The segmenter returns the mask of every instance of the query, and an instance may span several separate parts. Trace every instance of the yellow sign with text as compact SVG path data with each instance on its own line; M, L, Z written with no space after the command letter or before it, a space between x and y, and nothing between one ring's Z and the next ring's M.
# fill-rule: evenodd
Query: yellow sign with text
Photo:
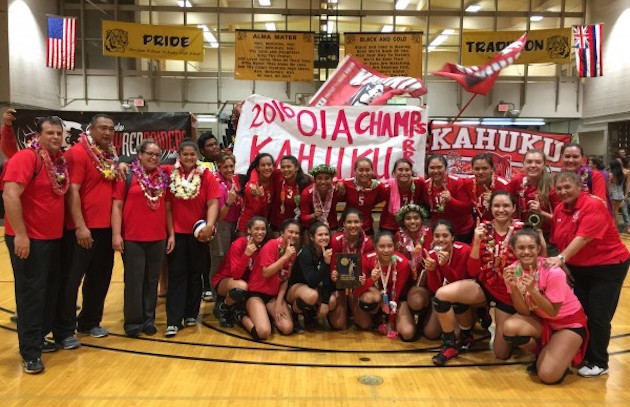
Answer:
M291 81L299 81L312 82L314 70L314 32L287 32L237 30L235 46L235 79L246 80Z
M128 57L159 59L202 61L204 56L204 47L203 30L195 27L139 24L115 21L102 21L103 54L107 56Z
M351 55L375 70L389 76L405 76L418 77L422 76L422 32L409 32L407 33L344 33L345 39L345 55Z
M516 63L520 64L535 63L569 63L570 61L572 39L571 34L571 27L561 29L533 30L527 33L527 41L524 49ZM481 65L485 63L522 35L521 31L502 31L494 32L464 31L462 46L462 65Z

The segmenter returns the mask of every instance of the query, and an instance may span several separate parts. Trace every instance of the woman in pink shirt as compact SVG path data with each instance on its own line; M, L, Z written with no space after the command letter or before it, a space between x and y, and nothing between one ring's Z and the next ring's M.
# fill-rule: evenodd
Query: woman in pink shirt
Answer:
M586 328L586 316L579 301L567 283L565 271L556 266L545 266L544 258L540 257L541 241L539 234L532 230L522 230L515 233L510 243L518 261L504 269L504 280L517 313L509 317L504 324L504 339L514 347L521 347L535 354L538 360L526 370L537 375L544 384L554 384L562 381L570 364L578 365L583 359L588 339L588 332Z

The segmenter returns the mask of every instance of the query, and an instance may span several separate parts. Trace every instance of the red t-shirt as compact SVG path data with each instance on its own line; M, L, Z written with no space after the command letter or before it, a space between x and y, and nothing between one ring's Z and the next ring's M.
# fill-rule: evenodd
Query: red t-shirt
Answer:
M462 180L454 176L449 174L447 178L446 187L451 194L451 198L448 202L444 203L444 210L440 212L438 209L440 202L439 196L444 189L444 185L439 188L433 185L430 192L429 187L431 183L431 179L427 179L425 182L429 204L431 211L431 223L433 224L439 220L446 219L450 221L453 225L456 235L462 235L470 233L473 229L474 223L472 215L472 204L464 189Z
M395 252L394 255L396 258L396 280L394 284L394 270L390 271L389 279L386 278L387 272L387 268L382 266L382 273L387 281L386 287L386 291L391 300L398 302L410 275L409 264L407 260L402 254ZM376 252L372 252L363 256L361 265L362 273L366 278L366 284L355 289L354 293L357 297L369 290L373 286L380 290L384 289L382 279L379 278L376 282L372 280L371 273L378 261L378 256ZM392 288L395 288L395 295L392 299Z
M313 201L313 191L316 184L312 184L304 189L301 195L300 206L301 214L300 216L303 227L307 228L316 221L309 218L309 216L315 212ZM330 229L334 230L338 228L338 224L336 207L339 200L336 190L333 190L331 204L327 219ZM321 202L325 205L324 201L327 197L323 197Z
M526 222L529 215L528 206L527 206L530 201L537 199L538 190L536 185L523 184L524 174L520 174L511 179L510 184L510 191L514 197L518 200L520 209L522 210L520 220ZM555 207L562 203L560 199L557 195L553 186L548 193L548 203L541 202L541 209L546 212L553 214ZM550 229L550 221L545 221L542 226L543 231L548 232Z
M372 240L367 236L363 234L363 241L358 252L356 247L350 248L344 248L344 232L340 231L332 235L330 242L330 248L332 251L332 260L330 266L330 270L331 272L336 269L336 255L342 253L355 253L359 252L362 255L366 253L372 252L374 249Z
M362 214L363 221L362 226L363 230L366 232L372 228L373 224L372 210L377 204L386 200L388 194L385 193L386 188L383 184L376 182L374 188L362 189L358 190L353 178L348 179L343 179L342 181L345 187L345 198L341 198L346 201L346 208L353 208L359 210Z
M458 242L453 242L451 259L445 265L441 266L438 263L434 271L427 271L427 288L434 294L441 287L450 283L468 278L469 278L467 271L467 263L472 249L466 244ZM432 250L428 253L432 258L437 261L437 254Z
M481 220L491 221L493 219L490 207L489 194L487 199L485 200L483 195L487 190L490 194L498 190L502 190L510 192L509 182L500 176L494 176L494 187L490 186L487 188L478 186L474 177L467 178L463 180L463 189L465 192L467 197L472 204L473 212L480 216Z
M261 251L257 250L249 257L244 254L248 243L248 238L244 236L238 238L231 244L229 249L219 268L212 279L211 283L214 288L225 278L231 278L235 280L247 280L250 275L253 263Z
M282 269L268 278L263 277L263 268L268 266L276 262L281 257L280 252L280 247L283 239L281 238L271 240L264 245L259 254L254 261L248 283L248 290L252 292L256 292L274 296L278 294L281 283L289 279L291 271L291 266L295 263L296 255L290 260L283 265Z
M605 204L598 199L594 198L583 192L578 198L574 208L568 209L564 204L557 206L552 217L551 235L550 239L562 252L576 236L586 237L593 239L571 258L567 260L568 264L576 266L592 266L616 264L624 262L630 257L630 253L621 240L615 224L614 224Z
M408 204L413 203L420 205L427 202L425 182L424 178L418 177L413 180L414 189L413 194L411 188L405 190L399 189L400 205L401 207ZM388 184L384 184L383 193L385 197L385 204L381 212L381 217L379 223L379 229L398 230L399 226L395 218L396 213L391 213L388 207L391 190Z
M205 167L202 175L199 194L194 199L188 200L177 198L174 195L169 186L168 198L171 203L174 231L175 233L188 234L193 234L192 228L197 221L202 219L206 221L207 213L208 201L221 198L221 193L218 183L213 173ZM169 185L173 167L172 165L162 166L169 176ZM183 173L182 177L187 177L190 173Z
M5 163L6 169L2 178L2 182L16 182L25 187L20 197L22 208L22 215L28 238L42 240L52 240L61 238L63 234L64 210L65 197L53 192L49 177L41 157L31 149L25 149L16 153L10 160ZM16 236L14 232L5 214L5 235ZM34 173L38 174L33 178Z
M271 179L273 184L272 209L270 215L270 222L272 227L277 230L281 229L283 223L286 219L295 218L300 195L299 188L297 182L290 184L284 181L284 179L279 172L274 171ZM297 197L298 202L295 201Z
M237 230L242 233L247 232L247 222L254 216L261 216L267 219L271 206L273 191L273 186L271 183L267 185L262 185L263 189L263 196L253 196L251 190L251 185L255 185L250 182L245 185L245 187L242 211L237 224Z
M115 181L106 180L101 173L96 167L82 143L77 143L65 152L64 156L68 164L71 183L80 185L79 193L81 201L81 209L85 223L88 228L107 228L111 227L111 216L112 198ZM67 230L74 230L75 226L68 205L65 224Z
M163 192L158 201L159 205L156 210L152 210L147 204L147 200L134 174L125 200L125 180L121 180L117 182L114 188L114 199L120 200L124 200L122 223L122 236L124 240L143 242L157 241L166 239L167 235L166 226L166 201L167 191ZM154 180L158 177L158 168L151 175L151 179Z

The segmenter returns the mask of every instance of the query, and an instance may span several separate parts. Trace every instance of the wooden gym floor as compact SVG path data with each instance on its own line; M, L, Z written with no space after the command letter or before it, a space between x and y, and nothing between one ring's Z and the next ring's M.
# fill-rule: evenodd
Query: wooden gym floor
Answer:
M474 351L462 355L444 368L435 368L430 361L440 343L423 339L414 343L405 343L370 332L359 332L354 327L337 333L321 327L309 330L303 335L285 337L275 334L269 342L255 343L241 328L221 329L212 313L213 303L202 303L201 322L197 327L185 328L173 339L164 339L165 319L165 300L160 297L157 309L158 334L152 337L125 338L122 327L123 272L120 257L116 258L114 274L106 304L103 325L111 331L110 337L98 339L82 336L83 345L80 349L43 355L46 371L38 375L26 375L21 368L15 325L9 319L15 309L13 278L5 243L0 244L0 405L4 407L37 405L72 406L153 405L157 406L224 405L269 406L321 405L342 406L395 405L464 405L469 406L540 405L630 405L630 292L627 281L612 325L610 375L592 379L583 379L571 373L560 386L544 386L524 372L530 357L519 351L508 361L496 361L488 347L488 332L477 331L475 336L483 338ZM626 244L630 244L630 236L625 235Z

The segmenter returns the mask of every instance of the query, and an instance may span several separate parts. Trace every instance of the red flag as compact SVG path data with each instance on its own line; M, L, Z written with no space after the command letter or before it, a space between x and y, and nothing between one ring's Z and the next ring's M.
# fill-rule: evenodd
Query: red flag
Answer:
M514 63L524 48L527 38L526 32L517 40L509 45L487 63L481 66L472 66L468 67L449 63L445 64L441 71L433 73L434 75L443 76L454 80L460 84L468 92L484 95L488 93L496 81L502 69Z
M357 60L350 55L346 55L332 75L320 88L309 102L309 106L334 106L351 105L355 106L368 105L384 105L391 97L404 94L408 94L413 97L419 97L428 91L420 78L406 77L389 77L377 71Z

